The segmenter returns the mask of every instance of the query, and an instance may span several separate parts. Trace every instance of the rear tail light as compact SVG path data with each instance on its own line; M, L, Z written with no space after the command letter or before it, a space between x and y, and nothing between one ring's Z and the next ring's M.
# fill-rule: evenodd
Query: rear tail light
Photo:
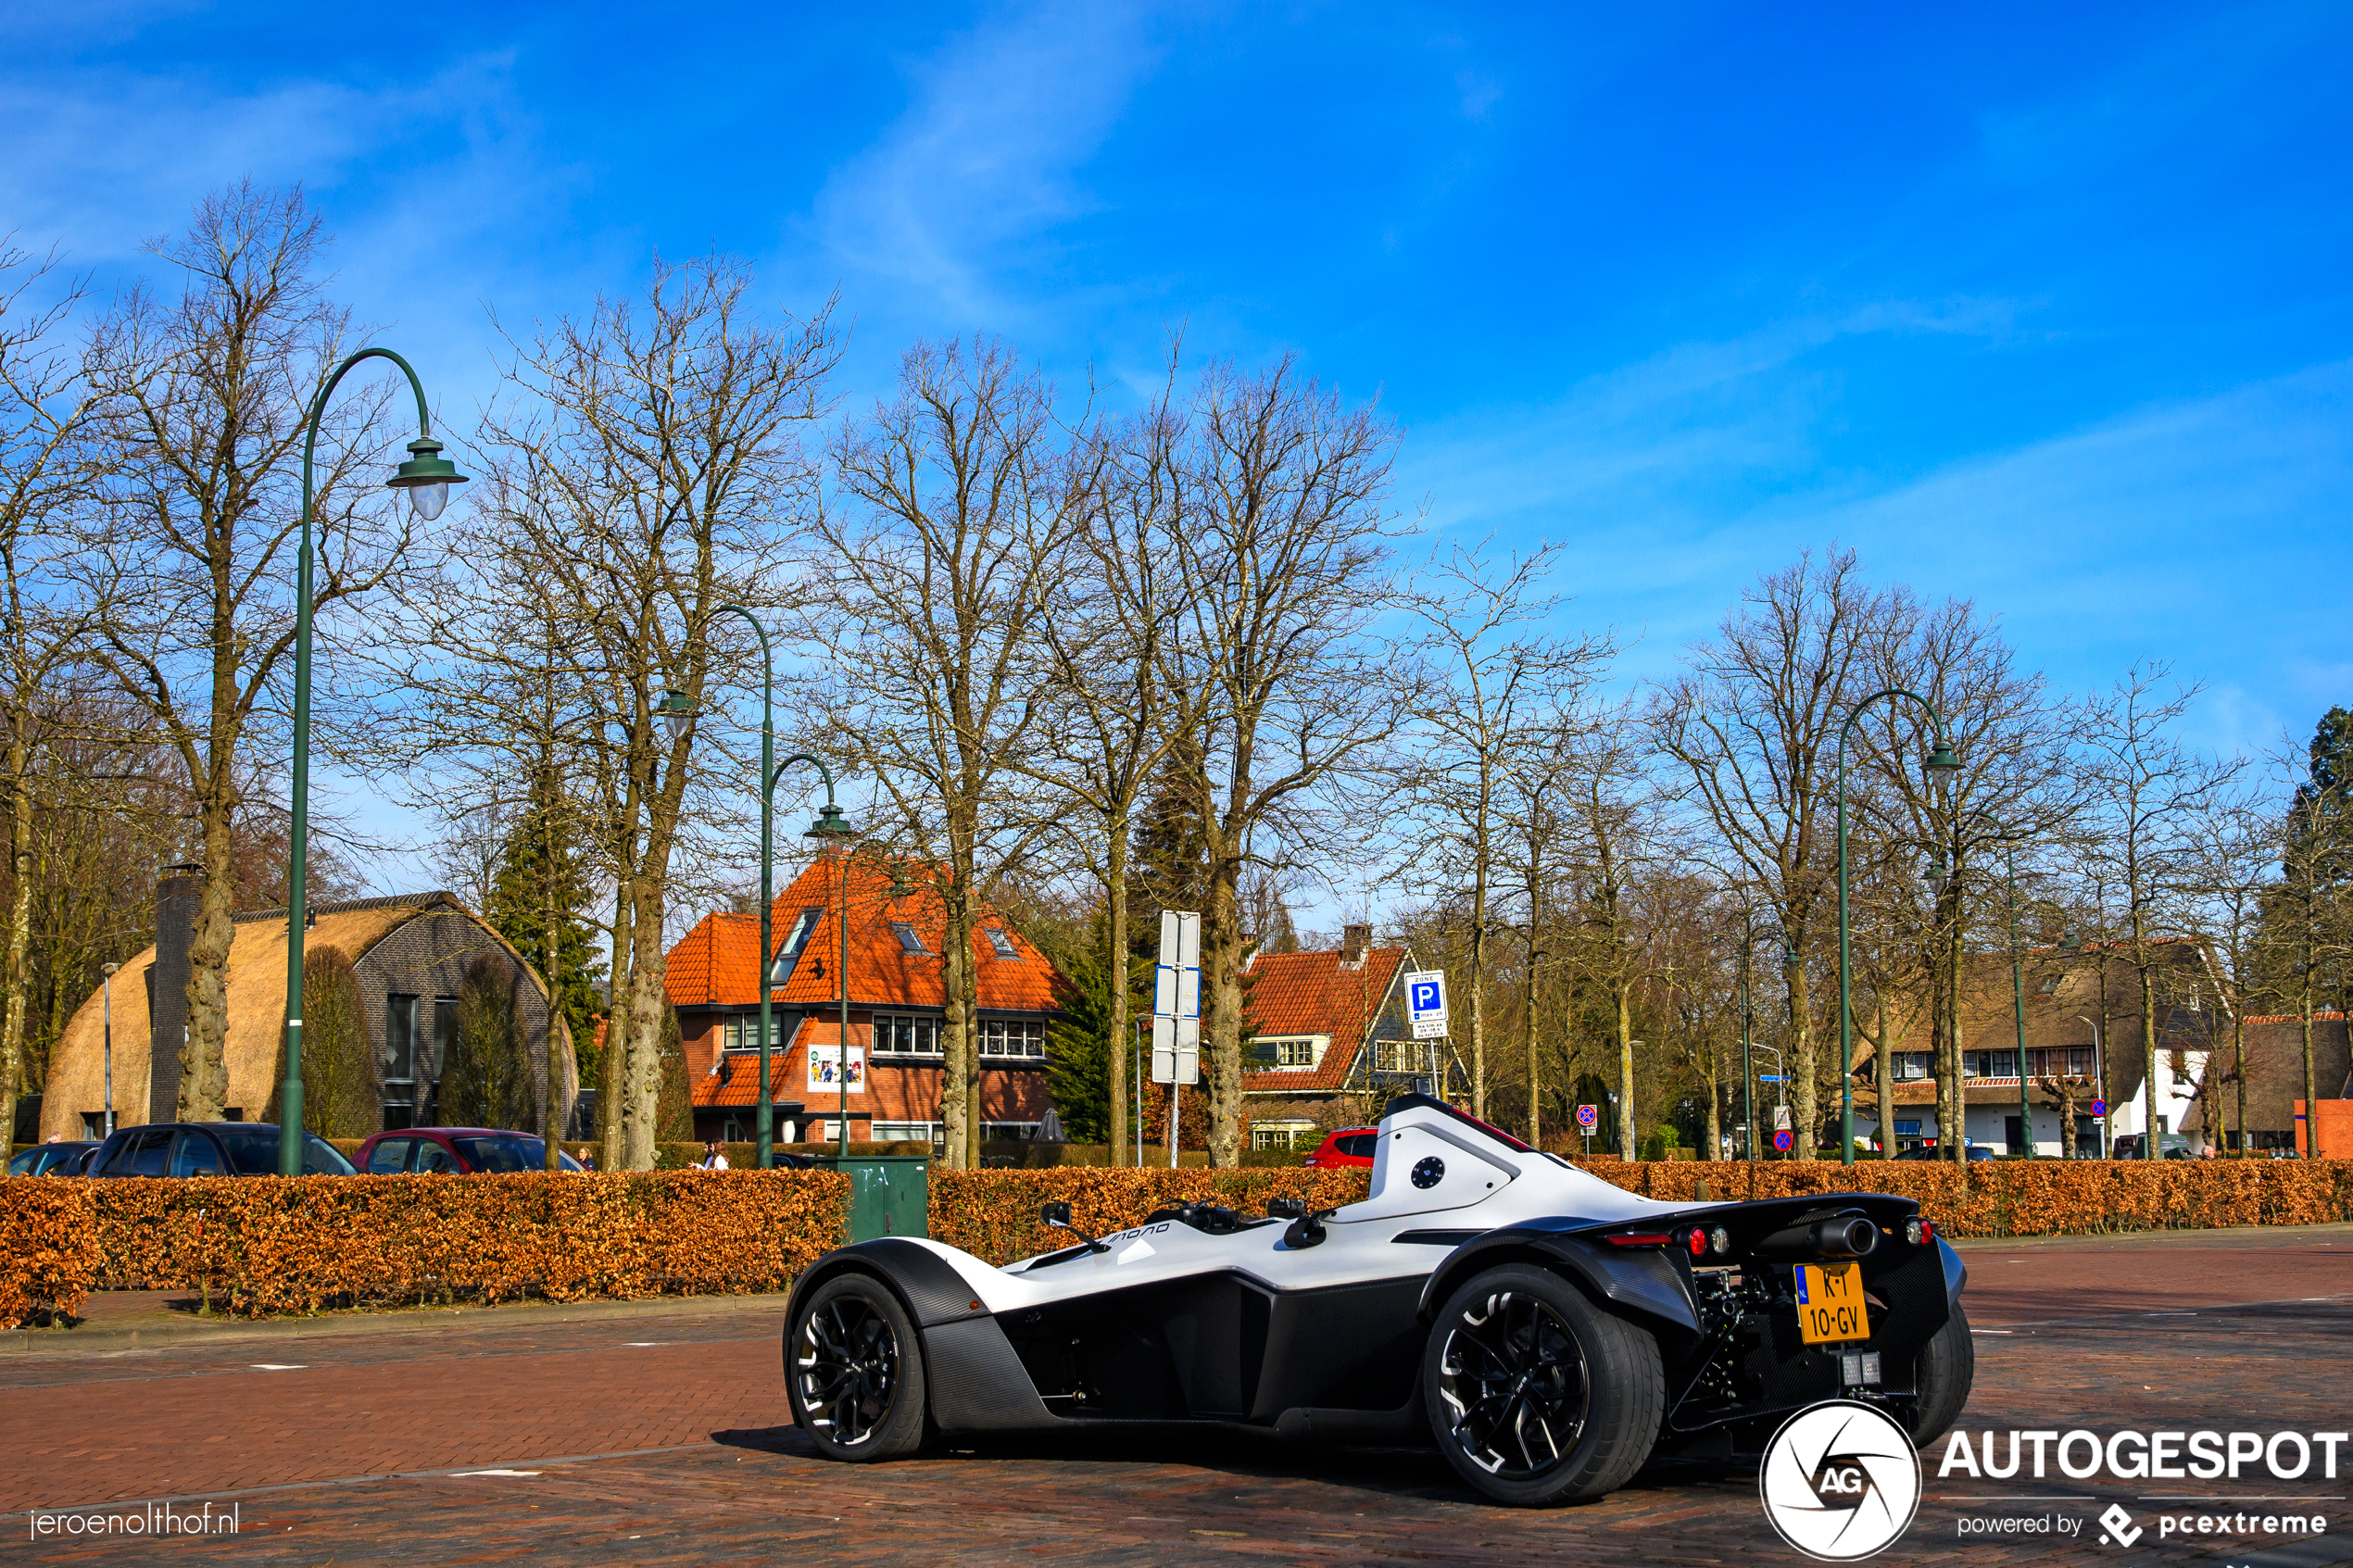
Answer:
M1720 1256L1730 1253L1731 1239L1727 1229L1719 1225L1710 1233L1710 1245L1714 1253Z
M1603 1238L1610 1245L1622 1248L1658 1248L1669 1245L1674 1238L1667 1233L1630 1233L1608 1235Z
M1706 1254L1708 1243L1706 1232L1699 1227L1693 1226L1688 1234L1687 1244L1691 1256L1695 1260L1702 1258Z
M1915 1216L1906 1221L1905 1235L1906 1242L1915 1246L1922 1245L1934 1238L1935 1233L1932 1223L1925 1217Z

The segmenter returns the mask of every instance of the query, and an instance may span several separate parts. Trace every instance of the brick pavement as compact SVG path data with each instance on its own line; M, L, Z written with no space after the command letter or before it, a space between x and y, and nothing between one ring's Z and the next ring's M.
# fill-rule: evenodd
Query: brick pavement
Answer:
M27 1561L157 1561L186 1555L291 1562L707 1562L766 1556L839 1562L906 1555L931 1563L1249 1562L1798 1562L1762 1525L1752 1478L1696 1472L1649 1475L1599 1505L1543 1513L1486 1508L1428 1453L1315 1451L1243 1437L1002 1442L903 1464L860 1468L823 1463L782 1421L774 1302L674 1303L620 1315L542 1308L349 1323L21 1355L0 1361L12 1468L0 1476L6 1509L175 1495L237 1500L246 1528L235 1540L123 1545L19 1543ZM2353 1233L2330 1231L1969 1248L1980 1374L1964 1427L2345 1427L2344 1367L2353 1366ZM1983 1491L1931 1479L1918 1524L1881 1562L2320 1563L2353 1561L2353 1506L2325 1505L2343 1535L2267 1555L2144 1538L2130 1553L1957 1539L1957 1523ZM2110 1485L2059 1511L2088 1517L2114 1499L2145 1512L2131 1484ZM492 1467L538 1471L529 1475L416 1474Z

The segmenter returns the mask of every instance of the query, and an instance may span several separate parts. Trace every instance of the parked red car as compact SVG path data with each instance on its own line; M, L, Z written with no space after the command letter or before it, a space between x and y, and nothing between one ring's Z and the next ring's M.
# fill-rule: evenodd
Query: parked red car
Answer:
M1339 1130L1329 1135L1319 1148L1305 1159L1304 1165L1312 1169L1371 1168L1379 1135L1377 1128L1361 1127Z
M432 1173L533 1172L544 1170L545 1145L535 1134L472 1127L409 1128L378 1133L362 1144L354 1162L363 1173ZM559 1152L559 1169L574 1173L584 1169L569 1153Z

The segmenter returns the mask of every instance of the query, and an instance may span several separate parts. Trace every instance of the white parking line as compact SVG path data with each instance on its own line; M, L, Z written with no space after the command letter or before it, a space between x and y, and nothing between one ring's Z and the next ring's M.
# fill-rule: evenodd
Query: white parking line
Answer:
M249 1370L274 1371L305 1370L308 1364L252 1363Z

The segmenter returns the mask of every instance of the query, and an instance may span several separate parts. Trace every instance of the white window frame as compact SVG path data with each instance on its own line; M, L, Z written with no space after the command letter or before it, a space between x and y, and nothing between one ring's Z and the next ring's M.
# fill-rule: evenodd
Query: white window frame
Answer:
M1252 1148L1257 1149L1282 1149L1294 1151L1300 1148L1302 1135L1308 1139L1307 1147L1311 1148L1320 1142L1321 1128L1312 1121L1291 1120L1273 1122L1254 1122L1252 1128Z
M943 1021L936 1015L890 1013L873 1014L870 1028L870 1041L873 1056L936 1060L945 1057L940 1036ZM911 1042L910 1046L901 1048L898 1041L902 1024ZM890 1045L884 1044L887 1026L889 1030ZM927 1038L929 1043L928 1048L923 1044Z
M979 1057L985 1060L1044 1060L1045 1022L1036 1019L985 1018L979 1021Z
M879 1143L900 1142L934 1143L938 1141L944 1130L944 1123L937 1122L876 1122L872 1124L872 1141Z

